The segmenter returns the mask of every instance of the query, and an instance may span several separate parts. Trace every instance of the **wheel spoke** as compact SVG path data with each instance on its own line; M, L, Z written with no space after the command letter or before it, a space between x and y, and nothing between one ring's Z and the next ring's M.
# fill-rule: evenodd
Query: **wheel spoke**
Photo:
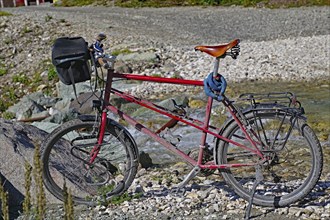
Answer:
M135 144L122 128L117 127L111 124L107 128L105 134L104 141L101 145L97 145L98 141L97 128L95 128L94 122L83 122L75 120L63 125L63 128L54 131L45 145L45 149L43 153L44 171L44 180L46 188L60 199L63 199L63 186L64 182L72 194L75 203L92 204L94 200L92 196L99 196L101 189L111 184L114 189L119 181L125 181L125 190L129 187L132 182L137 170L137 165ZM99 146L99 151L93 163L89 164L91 152L95 146Z
M272 206L276 203L280 206L289 204L305 196L313 187L316 183L321 171L322 154L319 143L314 134L305 124L291 123L298 120L294 118L289 117L287 113L257 112L256 113L247 115L246 117L253 130L254 138L259 140L258 147L267 159L262 165L261 170L264 180L257 186L254 203L261 205L267 205ZM223 172L223 176L239 195L248 200L255 178L255 167L242 167L228 168L226 172ZM228 142L219 141L220 145L218 148L219 156L218 163L240 164L260 161L257 155ZM223 134L227 138L251 148L250 143L248 142L237 124L234 121ZM305 129L303 133L301 129Z

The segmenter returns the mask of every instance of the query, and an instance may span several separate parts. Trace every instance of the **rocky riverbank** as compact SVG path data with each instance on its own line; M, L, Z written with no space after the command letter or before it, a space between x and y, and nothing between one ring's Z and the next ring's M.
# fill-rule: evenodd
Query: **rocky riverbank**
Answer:
M191 168L183 163L178 163L171 166L164 165L160 168L155 167L146 169L140 169L135 180L129 190L129 195L139 195L138 198L115 205L111 204L107 206L100 205L95 207L76 206L75 211L76 219L82 220L89 219L106 220L110 219L117 220L130 220L141 219L151 220L160 219L183 220L208 219L208 220L231 219L243 219L248 202L240 198L227 186L222 177L218 175L214 175L207 177L196 177L188 184L184 195L171 192L171 190ZM283 219L290 220L305 219L318 219L327 220L330 216L330 182L327 180L318 183L312 193L302 200L290 206L276 209L257 206L253 206L251 215L253 219L263 220L264 219L274 220ZM46 219L57 219L64 215L64 211L61 205L53 205L48 208Z
M1 93L11 93L4 98L8 102L15 102L25 94L36 91L43 90L55 95L53 76L54 70L50 62L51 45L58 36L83 36L89 43L93 42L96 34L100 32L104 32L109 35L109 40L105 43L106 51L120 53L118 65L123 72L133 72L137 74L158 75L169 77L179 77L189 79L203 79L212 69L212 57L194 51L193 47L199 44L217 44L226 43L235 38L241 38L241 54L237 60L225 59L220 66L220 72L230 81L234 82L256 80L286 81L326 79L329 84L329 33L327 11L328 7L316 7L296 9L279 9L275 10L263 9L223 8L192 8L140 9L136 10L117 8L65 8L43 7L26 7L22 8L8 9L15 15L0 17L0 28L2 33L0 37L0 62L2 83L0 87ZM132 93L144 96L153 93L164 93L178 91L178 87L165 87L150 83L145 83L138 87L130 89ZM14 84L15 90L9 88ZM259 25L259 29L254 29ZM227 27L227 32L223 27ZM185 21L186 25L181 24Z

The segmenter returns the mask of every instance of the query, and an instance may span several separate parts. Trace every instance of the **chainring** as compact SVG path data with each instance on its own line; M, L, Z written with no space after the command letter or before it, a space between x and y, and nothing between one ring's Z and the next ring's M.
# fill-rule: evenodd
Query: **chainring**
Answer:
M213 161L213 156L212 152L208 149L204 149L203 154L202 163L204 164L208 162ZM216 170L208 169L202 169L198 175L198 176L202 176L204 177L212 175L215 171ZM197 149L192 149L188 154L190 157L197 161L198 160L199 152L201 150Z

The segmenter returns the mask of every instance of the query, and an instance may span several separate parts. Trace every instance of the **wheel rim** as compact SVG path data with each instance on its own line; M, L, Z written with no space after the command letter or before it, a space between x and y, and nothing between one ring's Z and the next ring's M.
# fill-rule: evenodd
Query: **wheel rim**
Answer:
M93 123L84 123L63 131L54 142L48 157L43 160L47 163L45 172L48 177L49 183L56 193L55 194L58 198L63 199L62 189L65 182L67 188L73 197L74 201L78 203L92 203L101 196L105 197L105 193L110 191L115 188L117 184L121 181L125 182L129 174L132 165L129 159L130 158L129 151L125 144L120 132L116 133L106 131L104 141L100 151L93 165L89 165L90 154L91 150L97 142L98 132Z
M256 131L258 137L260 137L263 143L273 147L271 152L267 150L269 158L268 162L262 166L262 172L264 179L257 188L254 203L262 205L281 206L295 201L306 194L306 189L303 193L303 190L310 181L314 165L314 154L309 141L308 137L304 137L297 123L296 123L289 139L281 151L281 142L284 142L289 126L291 120L284 120L284 123L277 139L274 141L277 132L276 128L280 127L283 115L261 114L263 119L259 118L255 121L250 117L250 123L255 130L261 130L261 126L268 130L267 135ZM255 167L242 167L226 170L223 174L226 179L236 190L239 195L246 199L250 197L252 186L255 180ZM254 163L259 161L258 157L247 152L232 144L224 144L222 150L223 157L219 159L221 163ZM229 134L224 135L232 139L245 145L250 146L244 135L237 126L234 126ZM265 148L263 150L260 143L259 149L266 153Z

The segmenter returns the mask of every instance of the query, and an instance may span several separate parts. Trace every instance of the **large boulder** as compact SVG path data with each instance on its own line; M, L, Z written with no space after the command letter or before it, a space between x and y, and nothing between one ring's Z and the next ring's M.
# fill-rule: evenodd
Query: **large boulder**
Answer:
M25 177L25 164L26 160L32 167L33 165L34 150L37 145L41 146L41 145L48 133L28 124L9 121L1 119L0 120L0 177L5 189L9 195L9 207L12 208L16 207L16 210L19 210L24 199L25 191L24 181ZM46 192L46 199L48 203L59 203L59 201L45 190ZM32 181L31 194L34 195L35 189L34 181Z

